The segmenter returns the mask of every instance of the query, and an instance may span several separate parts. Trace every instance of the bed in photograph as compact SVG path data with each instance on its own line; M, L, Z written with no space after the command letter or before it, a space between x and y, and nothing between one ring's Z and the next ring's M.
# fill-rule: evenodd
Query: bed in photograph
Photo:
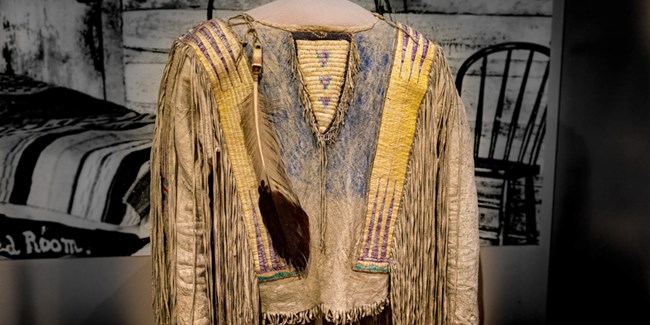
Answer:
M25 78L0 75L0 258L11 259L64 257L149 255L148 193L149 157L155 116L137 113L118 105L103 101L69 89L54 87Z

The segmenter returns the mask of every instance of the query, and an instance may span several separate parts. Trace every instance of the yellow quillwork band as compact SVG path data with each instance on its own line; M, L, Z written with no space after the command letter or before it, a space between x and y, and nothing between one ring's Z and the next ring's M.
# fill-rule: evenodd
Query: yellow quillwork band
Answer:
M412 142L414 137L418 112L427 89L429 72L433 61L435 47L422 35L405 25L401 25L397 32L394 56L388 89L386 93L375 156L370 176L365 222L362 235L353 269L368 272L388 272L391 244L397 214L400 204Z
M182 41L191 46L205 69L211 81L212 86L219 113L219 119L237 187L237 191L245 221L248 240L259 281L263 281L295 275L295 270L289 267L286 262L281 259L273 249L267 230L262 221L258 206L259 197L257 189L258 185L253 168L252 161L246 149L240 111L247 97L252 96L253 86L253 80L247 60L237 58L242 52L242 48L237 38L222 20L215 19L202 24L183 37Z

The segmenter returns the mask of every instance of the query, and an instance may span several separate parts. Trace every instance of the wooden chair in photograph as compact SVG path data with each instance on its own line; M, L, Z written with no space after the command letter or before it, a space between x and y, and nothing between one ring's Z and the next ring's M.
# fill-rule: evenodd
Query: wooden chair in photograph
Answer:
M474 89L466 89L466 97L477 96L473 98L462 98L467 103L474 103L467 106L468 120L475 116L474 135L474 153L476 176L501 181L500 195L495 198L496 204L479 204L481 209L490 208L498 210L498 229L491 243L500 245L517 244L537 244L539 239L536 218L535 178L540 174L539 155L545 132L547 104L543 103L544 93L549 74L549 48L536 44L520 42L513 42L494 45L483 49L470 56L461 66L456 76L456 86L459 93L463 94L463 82L467 76L472 76ZM523 181L523 199L515 199L515 187ZM526 216L513 225L513 216L517 214ZM479 185L479 199L482 193ZM487 87L488 83L495 87ZM522 228L522 220L526 224Z

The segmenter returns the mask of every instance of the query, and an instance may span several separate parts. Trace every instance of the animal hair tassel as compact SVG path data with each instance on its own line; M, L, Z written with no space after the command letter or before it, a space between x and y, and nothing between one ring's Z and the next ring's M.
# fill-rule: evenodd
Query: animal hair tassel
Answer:
M259 208L264 224L268 230L275 252L299 272L306 270L310 252L309 218L301 206L297 197L293 191L280 155L280 149L270 120L266 117L263 108L263 101L259 95L259 83L262 73L262 49L258 42L254 43L252 58L253 92L246 100L242 114L242 125L246 141L247 150L252 159L253 165L259 186Z

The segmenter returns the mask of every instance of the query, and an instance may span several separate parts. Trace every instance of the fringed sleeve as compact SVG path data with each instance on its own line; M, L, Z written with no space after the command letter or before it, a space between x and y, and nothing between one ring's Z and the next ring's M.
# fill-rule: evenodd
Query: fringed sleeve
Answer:
M436 53L429 78L429 87L420 110L404 192L404 201L394 240L395 249L391 266L391 303L394 324L478 324L478 262L479 254L478 231L478 209L473 164L472 143L463 103L458 95L442 48L436 45Z
M446 203L446 213L448 220L447 241L447 252L446 297L448 301L446 318L449 324L478 324L479 320L478 309L478 272L479 250L478 217L478 203L475 179L472 139L464 105L456 90L453 78L446 61L443 56L439 56L440 63L439 78L436 84L438 95L436 100L440 110L449 110L446 145L440 155L447 155L446 162L446 172L441 175L441 182L447 186L447 194L442 198ZM438 49L441 54L443 49Z
M259 311L256 281L249 255L244 224L241 218L236 189L222 137L217 108L209 77L191 47L177 40L173 46L164 71L159 94L155 133L151 158L151 203L154 312L157 324L257 324Z

